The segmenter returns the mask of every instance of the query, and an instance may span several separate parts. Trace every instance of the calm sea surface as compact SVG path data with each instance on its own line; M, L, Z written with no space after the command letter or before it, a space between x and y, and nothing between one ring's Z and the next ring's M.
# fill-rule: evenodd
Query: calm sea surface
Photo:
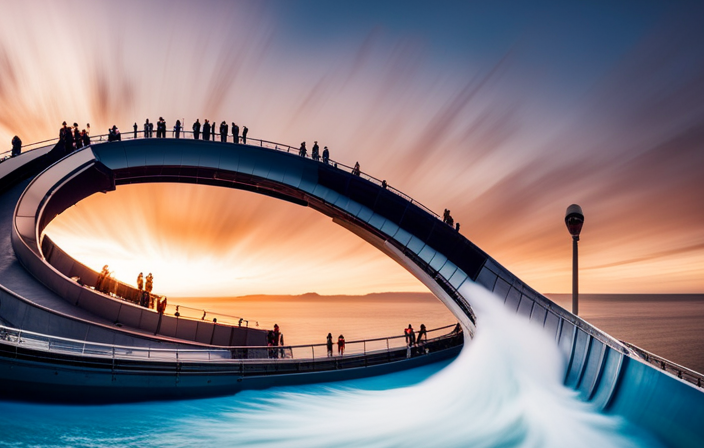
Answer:
M362 296L319 296L315 295L249 298L209 298L173 299L173 303L243 317L249 320L251 326L255 320L259 322L259 328L272 329L274 324L278 324L284 336L286 345L300 345L324 343L329 332L336 338L342 333L347 341L395 336L403 336L403 331L410 323L417 332L421 323L430 329L456 324L457 320L438 299L431 294L419 293L400 294L391 293Z
M325 337L329 331L336 337L343 333L347 341L401 335L410 322L417 331L422 322L429 329L456 323L454 316L430 293L390 293L365 296L333 296L329 297L313 295L279 297L235 298L173 298L174 303L240 316L259 322L261 328L271 329L277 322L285 336L285 344L300 345L325 342ZM581 294L580 299L580 316L592 324L616 338L627 341L658 355L697 371L704 372L704 295ZM549 294L550 298L566 309L571 310L571 294Z

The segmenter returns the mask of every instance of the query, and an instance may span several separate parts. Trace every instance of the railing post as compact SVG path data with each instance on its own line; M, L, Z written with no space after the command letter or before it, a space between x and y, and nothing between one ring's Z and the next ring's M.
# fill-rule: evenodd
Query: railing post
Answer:
M315 360L314 350L314 346L311 346L312 354L312 359Z
M366 355L366 340L363 341L363 348L365 357Z

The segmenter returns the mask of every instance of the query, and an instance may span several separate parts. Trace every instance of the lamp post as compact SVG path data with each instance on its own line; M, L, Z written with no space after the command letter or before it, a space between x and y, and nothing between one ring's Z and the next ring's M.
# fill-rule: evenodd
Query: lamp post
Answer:
M567 228L573 239L573 264L572 299L572 313L578 316L578 245L579 237L584 221L584 216L581 207L575 203L567 207L565 221Z

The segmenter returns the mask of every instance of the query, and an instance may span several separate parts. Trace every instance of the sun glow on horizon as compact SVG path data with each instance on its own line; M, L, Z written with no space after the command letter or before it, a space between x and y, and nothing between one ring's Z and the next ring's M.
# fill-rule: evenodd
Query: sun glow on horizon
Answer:
M314 210L254 193L219 187L177 184L137 184L120 186L114 192L93 195L66 211L49 224L45 232L60 248L97 272L107 263L118 280L134 285L139 272L155 274L155 292L172 297L229 297L253 294L300 294L307 293L360 295L374 292L427 291L425 287L409 273L375 248Z

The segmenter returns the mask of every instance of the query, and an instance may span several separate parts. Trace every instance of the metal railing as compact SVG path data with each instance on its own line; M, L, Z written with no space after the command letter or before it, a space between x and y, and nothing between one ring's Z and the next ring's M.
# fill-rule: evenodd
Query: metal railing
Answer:
M662 370L672 374L696 386L701 388L704 381L704 375L700 373L675 363L645 350L635 345L625 341L619 341L634 351L640 358Z
M50 353L125 360L144 360L182 362L277 362L289 360L316 360L387 353L394 350L404 349L408 347L405 335L344 342L344 354L339 354L337 342L333 344L332 355L327 351L327 343L290 346L241 346L195 349L135 347L89 342L37 333L0 325L0 343L12 346ZM459 324L427 330L427 341L420 342L410 349L421 353L424 346L438 341L454 339L462 333Z
M388 190L422 209L438 219L442 219L439 215L418 201L382 180L363 172L360 170L357 176ZM299 148L288 145L260 139L252 138L248 136L245 143L242 142L242 137L240 134L238 143L252 146L256 146L288 153L299 154ZM145 131L141 130L135 131L121 132L120 136L122 140L130 140L144 138ZM59 142L59 138L55 138L22 146L22 153L29 152L24 149L32 147L29 151L36 149L41 145ZM350 173L354 173L354 168L341 162L329 159L329 165ZM110 134L99 134L101 135L90 136L91 144L106 142ZM189 139L193 139L194 132L181 129L180 133L180 138ZM220 142L221 138L219 133L211 133L209 141L216 142ZM10 155L12 150L0 153L0 160L5 159L9 153ZM167 138L175 138L175 131L167 131ZM307 153L304 157L309 159L313 159L310 149L307 149ZM228 134L228 143L234 143L232 134ZM318 161L322 164L322 156L320 156ZM203 140L201 131L199 140Z
M259 327L259 321L245 319L244 317L209 311L205 309L186 306L178 304L167 304L165 314L175 316L181 319L198 320L205 320L228 325L249 328L250 326L255 327Z

